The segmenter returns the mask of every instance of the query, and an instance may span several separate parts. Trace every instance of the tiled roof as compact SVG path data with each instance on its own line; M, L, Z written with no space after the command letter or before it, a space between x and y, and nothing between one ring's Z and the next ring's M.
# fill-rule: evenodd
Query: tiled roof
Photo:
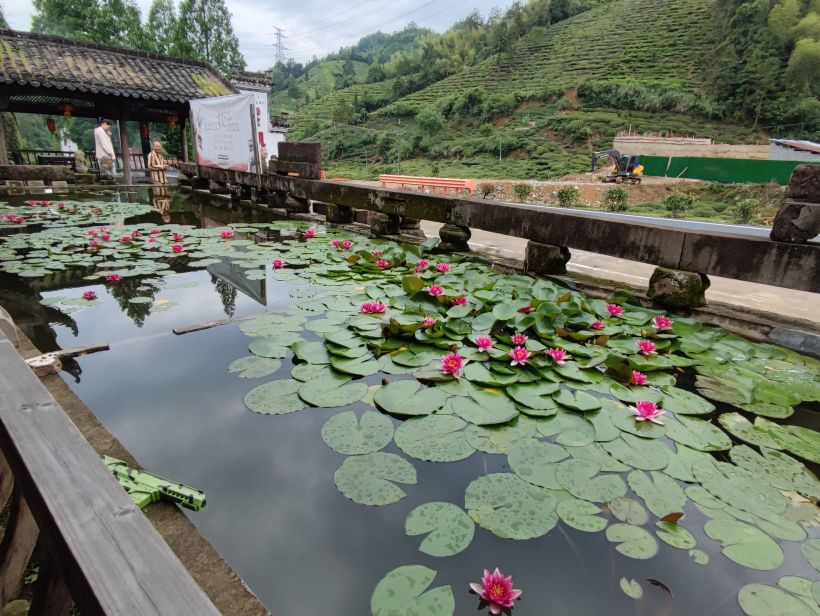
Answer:
M773 138L769 140L778 145L798 150L805 151L817 154L820 154L820 144L810 141L805 140L783 139L775 139Z
M234 89L205 63L176 59L165 56L75 41L62 38L9 30L0 30L0 84L28 86L82 93L182 103L191 99L232 94Z

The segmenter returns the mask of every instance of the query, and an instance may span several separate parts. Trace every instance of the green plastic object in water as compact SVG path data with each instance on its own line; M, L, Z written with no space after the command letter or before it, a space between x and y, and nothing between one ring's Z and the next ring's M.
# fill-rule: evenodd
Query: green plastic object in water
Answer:
M108 456L103 456L103 462L112 474L117 478L121 485L141 509L151 503L163 498L171 500L188 509L199 511L206 506L206 496L204 492L147 472L130 468L125 462Z

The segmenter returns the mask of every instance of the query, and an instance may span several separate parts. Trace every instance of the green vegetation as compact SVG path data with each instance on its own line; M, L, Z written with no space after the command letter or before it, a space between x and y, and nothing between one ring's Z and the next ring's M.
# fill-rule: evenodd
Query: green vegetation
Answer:
M670 194L664 199L663 204L669 213L674 218L681 218L687 211L691 209L694 204L694 199L691 195L679 192L676 191Z
M560 189L557 193L558 206L563 207L576 207L578 204L580 196L580 190L574 186L569 186Z
M605 210L612 212L623 212L629 210L629 194L624 187L616 186L606 190L603 195L602 205Z
M518 183L513 186L513 191L517 199L522 202L528 198L532 192L532 186L528 184Z

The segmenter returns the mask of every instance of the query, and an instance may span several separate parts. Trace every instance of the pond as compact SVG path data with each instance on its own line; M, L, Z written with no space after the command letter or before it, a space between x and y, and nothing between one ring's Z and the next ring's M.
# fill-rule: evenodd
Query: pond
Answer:
M597 301L559 284L496 271L479 258L434 253L434 242L402 246L304 222L278 221L242 208L215 207L188 192L78 194L38 206L13 197L0 210L0 300L42 351L108 341L111 350L66 361L64 377L84 402L146 469L206 491L208 507L188 516L274 614L471 614L490 610L468 586L497 567L523 592L514 614L820 614L819 485L812 471L820 460L817 420L820 362L778 347L750 342L716 327L644 307L624 294ZM173 329L227 319L227 324L177 336Z

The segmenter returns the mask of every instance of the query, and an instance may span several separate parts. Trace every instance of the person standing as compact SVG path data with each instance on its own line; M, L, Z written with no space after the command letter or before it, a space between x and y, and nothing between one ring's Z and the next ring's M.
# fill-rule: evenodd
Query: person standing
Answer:
M165 171L168 166L164 158L163 153L162 146L160 141L155 141L152 146L152 150L148 156L148 167L153 184L163 185L167 183Z
M102 119L98 127L94 129L94 136L96 152L95 152L101 171L110 172L116 175L116 158L110 133L112 122L108 119Z

